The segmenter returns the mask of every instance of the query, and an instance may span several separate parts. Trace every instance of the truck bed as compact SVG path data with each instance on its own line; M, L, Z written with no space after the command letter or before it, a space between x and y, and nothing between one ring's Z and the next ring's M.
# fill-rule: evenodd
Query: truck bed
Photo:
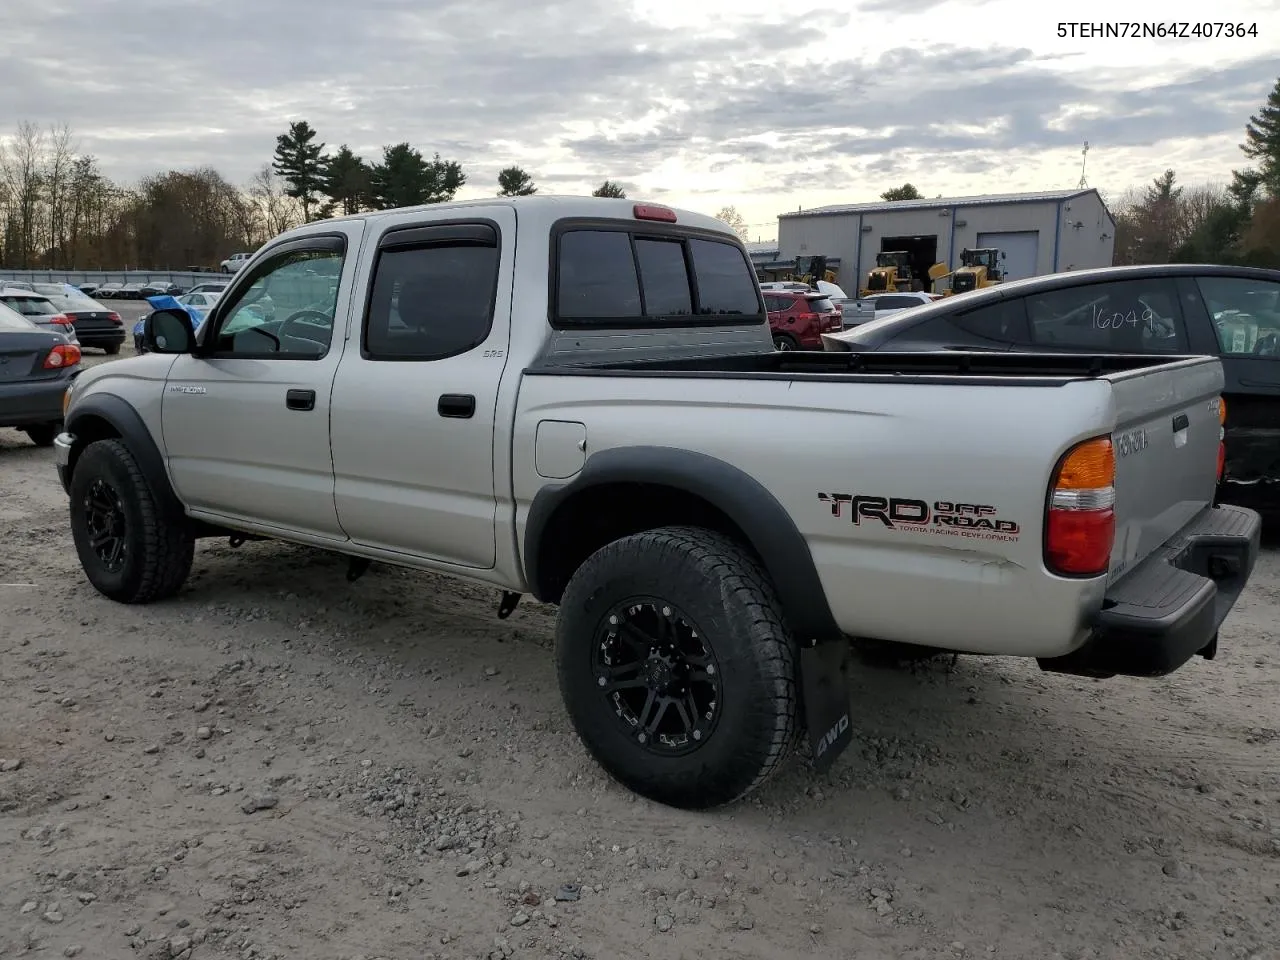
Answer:
M524 371L530 375L615 376L780 379L877 382L887 380L905 383L958 381L970 384L1015 384L1019 386L1059 386L1072 381L1133 373L1182 362L1201 362L1204 358L1193 355L1089 355L1046 353L865 352L776 351L756 354L672 359L641 359L605 362L568 363L557 360L537 362Z

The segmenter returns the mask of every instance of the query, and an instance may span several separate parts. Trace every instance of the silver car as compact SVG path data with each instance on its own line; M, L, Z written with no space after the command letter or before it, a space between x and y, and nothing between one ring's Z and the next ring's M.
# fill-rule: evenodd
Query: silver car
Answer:
M28 290L6 286L0 289L0 302L9 307L29 320L42 330L62 334L69 342L79 344L72 318L60 310L49 297Z

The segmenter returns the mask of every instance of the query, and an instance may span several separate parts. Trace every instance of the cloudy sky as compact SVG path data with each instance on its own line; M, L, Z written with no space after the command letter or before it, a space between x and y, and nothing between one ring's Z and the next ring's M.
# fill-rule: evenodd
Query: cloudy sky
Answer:
M544 192L585 193L606 177L622 182L629 193L710 212L733 203L752 225L752 239L774 237L778 212L823 204L872 200L887 187L910 180L928 196L1071 187L1079 180L1081 142L1089 139L1088 182L1114 195L1172 166L1185 181L1224 179L1240 161L1241 130L1280 76L1280 23L1276 0L1046 3L1044 7L1018 0L861 0L827 5L751 0L417 0L5 0L0 38L0 133L24 120L71 125L82 151L97 155L109 176L128 181L159 169L211 164L239 184L270 158L276 137L293 118L311 121L324 141L376 158L382 144L408 140L425 152L461 161L471 180L460 196L492 195L498 168L515 162L529 169ZM1058 19L1104 23L1123 10L1126 18L1258 24L1258 37L1203 39L1060 39Z

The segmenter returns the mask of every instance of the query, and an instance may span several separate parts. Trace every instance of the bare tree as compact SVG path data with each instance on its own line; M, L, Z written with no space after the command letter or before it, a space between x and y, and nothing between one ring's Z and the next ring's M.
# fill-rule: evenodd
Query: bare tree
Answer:
M8 260L28 270L32 265L36 247L36 230L42 191L42 171L45 140L43 131L34 123L24 121L19 124L10 146L6 149L0 145L0 178L3 182L7 199L5 233L10 241L5 245L14 247L8 253Z
M715 218L728 224L744 243L748 239L749 231L745 218L738 212L734 206L730 205L722 208L715 214Z
M298 201L287 194L285 185L270 163L263 165L251 178L247 191L251 200L251 207L257 219L256 228L247 239L251 245L255 246L303 222L304 214Z
M44 259L48 266L55 268L65 264L68 229L67 216L71 201L72 176L75 153L70 127L64 124L60 127L51 128L45 143L41 178L44 188L47 219L47 233Z

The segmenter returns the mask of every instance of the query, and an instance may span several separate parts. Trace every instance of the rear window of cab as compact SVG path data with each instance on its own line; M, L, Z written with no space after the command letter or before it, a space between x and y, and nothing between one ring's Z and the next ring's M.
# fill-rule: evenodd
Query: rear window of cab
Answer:
M699 234L593 225L563 229L554 240L552 322L556 326L694 326L767 322L756 274L743 250L732 241Z

